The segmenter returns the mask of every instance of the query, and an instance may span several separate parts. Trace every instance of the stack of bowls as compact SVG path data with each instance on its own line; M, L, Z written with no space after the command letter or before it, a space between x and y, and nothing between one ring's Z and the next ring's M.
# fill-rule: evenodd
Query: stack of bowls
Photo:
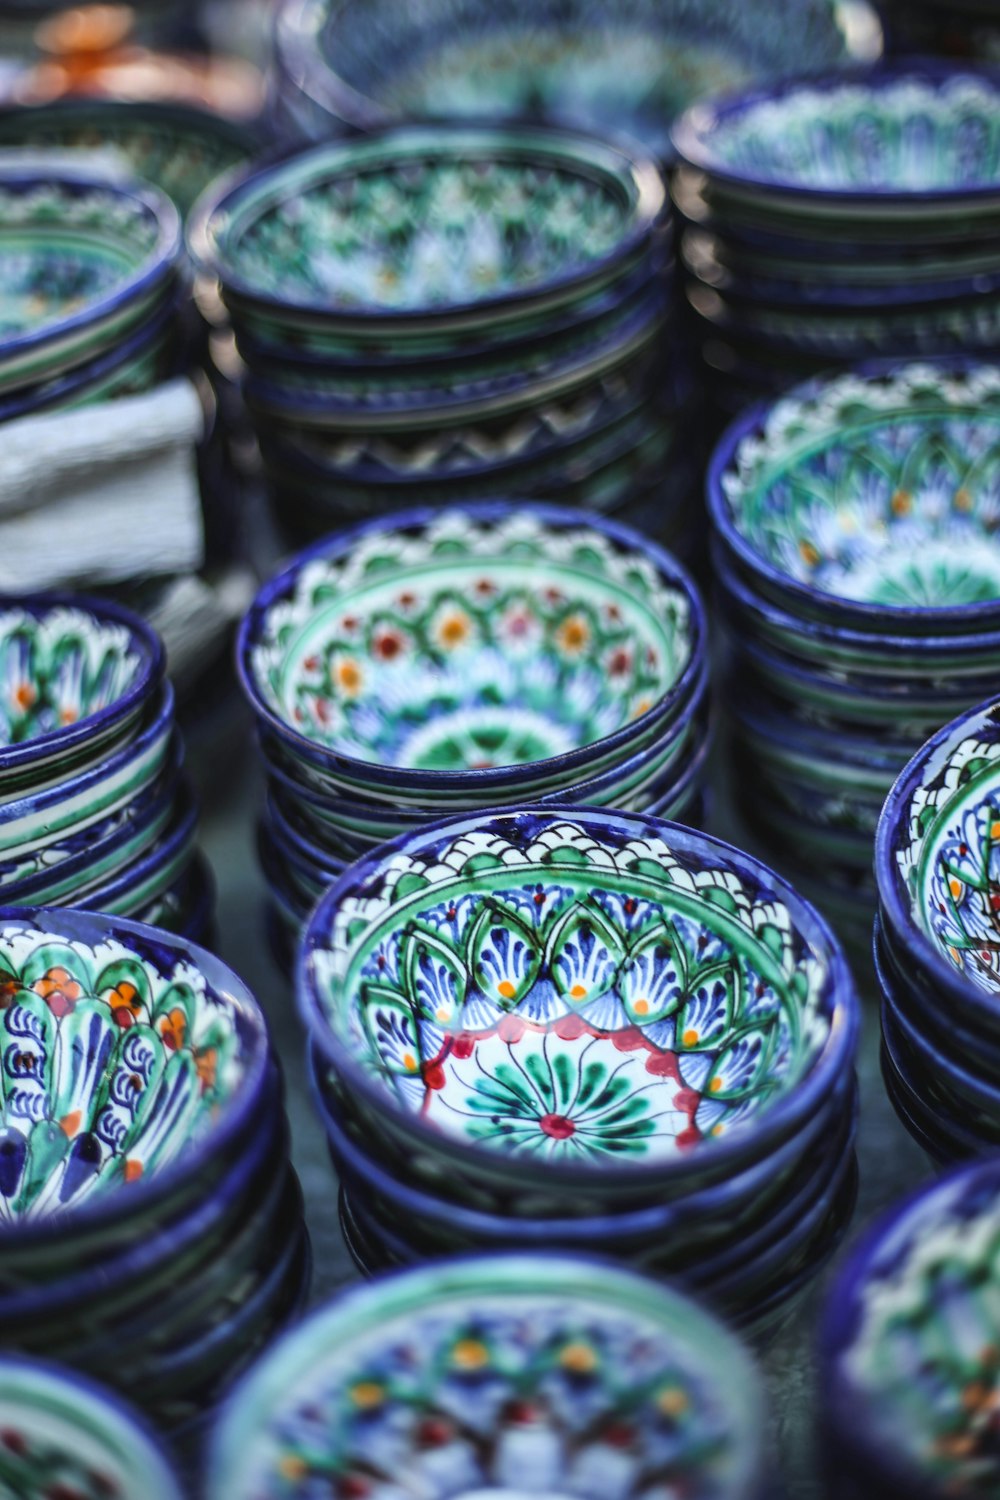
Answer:
M156 929L91 913L8 909L0 913L2 1120L0 1127L0 1321L4 1349L56 1358L125 1391L164 1425L196 1424L239 1368L297 1309L305 1295L309 1259L298 1184L290 1167L281 1086L262 1013L252 995L233 973L210 954Z
M771 405L757 407L730 427L713 456L708 483L720 617L728 637L730 669L726 698L737 748L734 763L747 819L773 859L837 921L868 944L874 908L872 840L884 798L905 762L940 724L995 690L1000 664L1000 368L929 363L864 369L807 384Z
M836 75L695 106L679 121L672 136L682 164L675 181L675 201L687 225L681 240L688 294L712 395L725 415L823 369L879 356L990 353L1000 348L1000 85L996 75L957 65L916 62L846 80Z
M1000 863L1000 705L994 700L959 717L930 740L904 770L886 802L875 845L879 906L875 948L882 998L883 1074L890 1097L904 1124L935 1161L945 1162L1000 1149L1000 974Z
M289 124L318 140L345 129L366 131L408 117L535 118L608 134L624 131L662 158L669 154L669 124L679 110L702 96L803 71L813 72L877 59L883 39L876 11L866 0L802 0L776 8L771 0L618 0L507 0L502 8L484 0L287 0L278 13L276 40L279 107Z
M696 587L674 559L634 532L560 508L488 505L400 516L398 526L376 523L333 537L303 554L262 590L241 627L237 648L241 681L257 719L268 791L259 844L280 932L293 941L318 897L350 860L435 818L485 807L589 801L698 822L710 735L705 618Z
M181 222L169 198L150 186L97 176L84 167L33 172L7 167L0 170L0 283L5 304L0 334L0 422L44 410L82 405L150 388L173 371L177 357L178 311L184 296Z
M320 1309L262 1359L227 1404L211 1435L205 1500L301 1500L320 1495L419 1495L426 1500L455 1496L569 1495L589 1500L609 1495L710 1497L714 1500L763 1500L765 1472L765 1417L757 1372L739 1342L718 1321L675 1293L603 1264L567 1257L494 1256L449 1261L354 1290Z
M182 773L183 747L175 724L173 690L164 677L164 650L158 636L137 616L117 604L74 596L39 595L0 601L0 906L81 906L153 922L199 941L211 931L214 897L210 873L197 848L197 807L193 787Z
M883 1500L889 1496L917 1500L996 1495L1000 1479L996 1437L1000 1335L997 1269L1000 1240L1000 1163L993 1159L953 1171L893 1208L871 1230L831 1287L822 1328L818 1382L824 1396L822 1433L831 1500Z
M314 536L346 522L421 505L515 493L635 516L666 539L687 539L695 479L686 452L682 363L671 355L671 239L665 190L654 160L591 138L544 127L409 126L300 153L249 175L197 212L189 240L197 261L219 284L247 370L244 386L277 516L293 534Z
M770 1333L831 1252L850 1219L857 1184L853 1150L858 1003L848 967L822 919L766 867L703 835L649 818L585 809L533 809L440 822L351 866L321 900L309 922L300 957L297 999L309 1033L315 1096L345 1197L349 1245L364 1270L460 1250L586 1248L692 1287L756 1337Z

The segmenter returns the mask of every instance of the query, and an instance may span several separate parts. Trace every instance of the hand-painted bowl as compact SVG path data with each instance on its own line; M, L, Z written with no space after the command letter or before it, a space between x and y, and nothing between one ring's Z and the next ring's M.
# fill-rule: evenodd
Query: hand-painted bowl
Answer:
M3 1118L0 1134L0 1251L51 1238L71 1248L77 1234L112 1234L123 1220L137 1233L168 1206L188 1202L252 1127L268 1068L268 1036L263 1016L251 993L220 960L159 930L89 912L6 908L0 915L0 958Z
M0 1462L5 1490L21 1500L51 1500L55 1495L82 1500L184 1500L182 1483L160 1442L140 1417L108 1392L71 1371L6 1355L0 1361Z
M758 407L732 425L714 454L707 484L711 520L724 547L753 580L754 587L805 616L863 630L931 635L996 630L1000 617L1000 371L993 366L920 364L874 367L810 382L770 405Z
M659 1201L734 1174L793 1136L851 1074L858 1023L857 999L843 955L820 917L767 868L708 837L637 815L537 808L495 816L457 818L386 846L348 869L314 910L303 943L298 980L299 1004L313 1039L376 1136L437 1154L455 1175L501 1179L573 1200L587 1187L613 1201Z
M105 757L112 746L129 734L162 678L165 662L164 647L154 631L136 614L113 603L74 596L31 596L0 600L0 797L20 787L34 791L51 779Z
M997 1244L1000 1233L1000 1165L993 1159L951 1173L892 1208L865 1237L831 1287L821 1333L820 1370L827 1441L838 1471L856 1480L851 1494L866 1500L891 1494L919 1500L943 1500L947 1496L991 1494L1000 1480L992 1420L1000 1362L995 1354L1000 1337L995 1289Z
M427 326L473 329L567 307L596 292L644 257L667 197L655 162L585 137L530 127L491 128L426 125L331 143L253 172L205 209L188 240L207 274L217 277L235 320L266 340L268 322L376 335L395 329L403 353L408 332L426 336Z
M433 790L481 800L513 786L540 791L597 770L662 734L681 709L704 671L705 631L701 602L685 571L655 545L622 527L553 508L504 505L408 513L392 525L378 522L343 534L308 551L262 590L241 627L237 648L240 679L256 715L296 757L364 785L424 795Z
M278 13L277 46L282 73L315 115L311 129L328 134L331 118L365 130L403 115L526 117L570 122L604 133L625 130L662 156L669 148L668 124L693 99L771 78L876 59L881 49L881 27L870 6L812 0L779 13L767 4L709 0L693 8L675 0L651 5L647 0L572 0L515 0L500 15L483 0L421 0L401 6L397 0L370 0L361 13L340 0L289 0Z
M35 383L84 362L137 326L170 290L182 247L179 215L169 200L153 188L87 176L85 172L39 177L6 168L0 178L0 391Z
M763 1419L757 1378L743 1349L725 1329L695 1305L664 1288L599 1261L517 1255L461 1259L390 1277L344 1295L306 1320L255 1367L223 1408L212 1438L207 1473L207 1500L268 1500L310 1495L318 1485L391 1484L402 1472L428 1496L590 1493L599 1473L614 1472L619 1490L682 1484L693 1500L757 1500L763 1485Z
M995 214L1000 198L1000 81L995 74L962 65L902 63L867 76L825 78L787 83L720 101L696 103L675 125L671 138L680 159L708 176L713 194L730 191L786 213L834 219L840 227L852 216L927 216L932 212Z
M188 872L197 854L197 834L200 808L192 784L186 778L179 785L170 819L162 835L152 846L89 890L85 901L74 903L95 911L121 915L138 920L151 903L163 899Z

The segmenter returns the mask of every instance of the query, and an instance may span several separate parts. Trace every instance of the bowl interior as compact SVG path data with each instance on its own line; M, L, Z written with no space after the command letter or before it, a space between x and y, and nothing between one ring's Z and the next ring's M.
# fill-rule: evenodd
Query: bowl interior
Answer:
M829 1039L833 1021L829 960L803 938L781 896L739 873L710 840L637 818L546 815L536 811L452 824L349 871L316 913L306 940L305 975L316 1005L319 1045L331 1043L339 1071L402 1116L467 1148L576 1169L669 1163L760 1115L804 1080Z
M414 530L368 532L345 555L309 562L297 573L292 592L257 612L247 657L254 685L272 713L316 746L364 762L434 773L535 763L589 746L637 721L671 692L692 660L696 626L688 590L641 553L588 528L550 526L524 512L492 524L455 512Z
M99 713L124 696L135 685L147 664L144 644L123 624L96 616L85 610L62 605L38 614L16 606L0 609L0 748L21 744L66 728Z
M816 88L808 84L715 110L695 108L679 135L682 143L690 131L698 162L750 182L822 192L915 194L979 189L1000 186L1000 91L991 79L966 73L934 77L915 72L904 76Z
M513 1256L460 1261L390 1279L336 1303L305 1324L264 1361L231 1404L214 1446L209 1494L307 1495L317 1483L391 1485L403 1471L422 1494L586 1496L593 1493L592 1455L612 1450L619 1493L680 1489L694 1500L749 1495L759 1467L759 1417L753 1373L740 1347L701 1311L647 1282L587 1262Z
M8 911L0 928L0 1081L3 1091L0 1130L0 1225L47 1218L93 1200L127 1192L142 1180L153 1178L206 1142L244 1088L250 1071L259 1065L251 1030L236 999L212 987L205 975L161 934L117 939L113 921L81 919L102 935L92 943L60 934L74 931L73 913L43 928Z
M744 433L720 480L728 520L747 550L781 578L819 594L875 607L936 610L989 604L1000 599L1000 373L983 368L966 374L914 365L880 378L846 376L804 388L771 408L760 423Z

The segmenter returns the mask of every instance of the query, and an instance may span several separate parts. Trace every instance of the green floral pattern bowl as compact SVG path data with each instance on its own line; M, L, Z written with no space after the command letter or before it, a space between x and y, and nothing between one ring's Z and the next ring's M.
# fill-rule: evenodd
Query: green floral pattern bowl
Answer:
M820 919L769 871L713 840L652 819L582 809L536 810L452 820L390 845L349 869L321 900L309 923L300 960L299 1002L314 1041L376 1136L419 1143L466 1171L517 1180L528 1161L538 1184L573 1194L586 1182L620 1198L722 1177L787 1140L851 1072L858 1005L844 959Z
M322 1488L345 1494L398 1492L398 1476L429 1500L453 1496L547 1496L596 1500L613 1480L616 1495L683 1493L692 1500L757 1500L763 1483L762 1414L757 1376L741 1346L723 1326L677 1294L606 1264L570 1258L515 1255L456 1260L384 1278L321 1309L263 1358L223 1409L211 1441L207 1489L209 1500L304 1500Z

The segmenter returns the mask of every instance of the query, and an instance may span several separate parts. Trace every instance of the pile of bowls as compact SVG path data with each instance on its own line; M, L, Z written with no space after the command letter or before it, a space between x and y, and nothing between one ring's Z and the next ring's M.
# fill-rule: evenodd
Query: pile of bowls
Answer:
M214 956L155 928L85 912L4 910L0 915L0 1047L3 1103L0 1130L0 1321L4 1349L56 1358L125 1391L163 1425L196 1425L234 1374L300 1306L308 1281L309 1255L298 1185L289 1163L281 1084L262 1013L243 983Z
M830 1287L818 1357L826 1464L831 1500L881 1500L888 1495L924 1500L996 1494L1000 1478L996 1436L1000 1375L997 1263L1000 1246L1000 1164L995 1159L953 1171L895 1207L878 1221Z
M904 770L886 802L875 845L879 908L875 947L882 998L882 1064L887 1090L902 1121L935 1162L947 1162L1000 1148L1000 896L1000 706L995 699L956 719L930 740Z
M666 538L687 539L696 487L685 433L683 364L671 347L671 237L665 188L654 160L589 137L539 127L421 125L326 145L254 171L196 212L189 243L204 273L218 282L247 371L244 387L277 517L293 534L315 536L347 522L420 505L517 493L630 516Z
M147 390L173 372L178 355L178 313L186 293L182 268L183 244L179 214L170 200L153 187L64 167L42 171L0 168L0 283L5 308L0 336L0 422L44 410L76 406Z
M735 739L734 766L746 818L774 860L838 922L867 945L874 911L872 841L883 801L904 763L941 724L994 691L1000 667L1000 367L930 363L873 367L804 384L773 404L757 407L730 427L714 454L707 482L720 619L728 639L729 675L725 696Z
M589 0L507 0L501 11L487 0L371 0L362 5L345 0L285 0L277 18L278 107L290 125L318 140L344 128L365 131L411 116L541 119L609 135L624 131L662 158L669 153L669 123L679 111L698 97L804 71L817 71L877 59L883 38L876 10L864 0L804 0L778 8L766 0Z
M772 1331L836 1246L851 1216L857 1184L853 1148L858 1004L848 967L822 919L767 868L711 838L658 820L590 809L537 809L448 820L377 851L347 870L316 906L302 945L297 990L308 1032L315 1097L342 1186L349 1247L365 1272L463 1250L583 1248L685 1284L760 1338Z
M74 596L39 595L0 601L0 906L80 906L153 922L199 941L210 932L215 900L210 872L197 847L198 812L193 788L182 771L183 747L175 724L173 690L164 676L164 649L157 635L137 616L117 604Z
M721 412L731 415L749 402L833 366L872 358L946 354L992 354L1000 342L1000 78L966 66L913 62L865 76L804 81L693 107L674 128L673 140L682 163L675 180L675 202L687 225L681 239L687 290L711 392Z
M206 1487L207 1500L255 1500L268 1495L300 1500L320 1494L402 1494L398 1476L405 1475L408 1491L431 1500L457 1495L564 1495L593 1500L609 1494L713 1496L713 1500L761 1500L765 1485L765 1419L758 1375L746 1352L724 1326L678 1294L604 1264L560 1256L495 1256L449 1261L354 1290L320 1309L264 1357L229 1400L212 1433Z
M45 1500L53 1495L68 1500L179 1500L185 1496L180 1477L155 1434L135 1412L106 1390L72 1372L47 1363L0 1355L0 1469L7 1494L23 1500Z
M262 589L241 627L237 649L241 682L257 720L268 791L259 844L273 902L276 933L294 941L317 898L352 859L435 818L486 807L590 801L696 822L700 819L710 735L706 627L699 592L672 557L630 530L562 509L506 504L410 513L393 525L378 522L335 536L307 551Z

